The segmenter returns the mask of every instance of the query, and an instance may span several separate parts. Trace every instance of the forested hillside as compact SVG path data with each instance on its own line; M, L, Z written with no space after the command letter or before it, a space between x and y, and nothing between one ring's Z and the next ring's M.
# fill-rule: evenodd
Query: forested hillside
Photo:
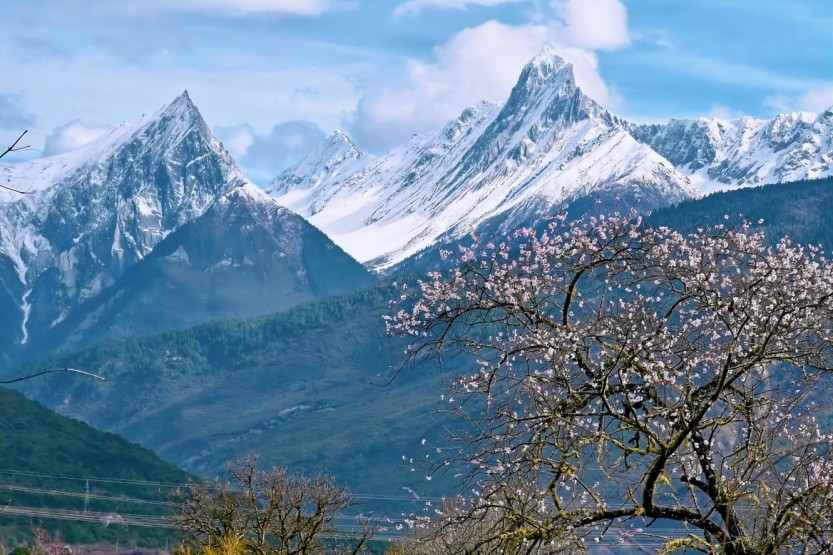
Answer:
M162 460L154 453L113 434L101 432L81 422L58 415L14 391L0 388L0 493L5 508L0 508L0 543L8 547L32 540L31 528L41 520L45 529L68 543L90 543L104 540L112 542L135 542L140 546L162 546L174 537L171 530L159 526L151 527L124 526L125 521L159 522L161 516L172 512L168 505L174 488L189 481L188 474ZM74 521L42 517L20 516L28 507L75 514ZM90 494L85 501L87 486ZM92 522L78 522L81 518Z
M163 458L197 474L212 475L222 471L229 460L255 451L267 463L284 465L301 472L326 471L355 491L359 497L392 497L395 503L415 499L408 489L430 492L439 479L425 485L423 472L413 472L401 458L424 455L421 439L438 434L441 373L432 368L409 368L389 385L390 372L403 358L404 344L386 336L383 316L396 292L391 286L380 286L298 307L267 317L218 322L148 337L109 341L80 353L56 355L15 370L21 372L44 366L70 366L94 371L108 377L105 384L92 384L57 376L43 382L26 384L26 392L62 413L84 419L99 428L111 430L158 452Z
M794 242L802 244L819 244L829 251L833 248L833 177L714 193L701 199L682 202L675 206L657 210L645 220L649 226L665 225L683 230L724 223L735 224L744 219L765 230L769 239L773 241L788 235ZM761 218L763 223L757 224Z

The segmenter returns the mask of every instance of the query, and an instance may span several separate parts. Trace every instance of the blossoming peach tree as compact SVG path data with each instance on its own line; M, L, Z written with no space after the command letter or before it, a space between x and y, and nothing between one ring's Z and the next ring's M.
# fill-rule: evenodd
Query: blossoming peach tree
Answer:
M475 361L469 370L453 379L447 401L467 423L439 464L468 464L468 494L438 511L428 524L434 540L463 529L478 531L459 552L538 552L599 544L654 545L667 552L762 554L785 552L828 553L833 549L833 441L828 403L833 374L833 265L818 248L794 246L787 238L767 247L762 234L745 225L735 228L717 226L683 234L666 228L648 229L634 216L611 216L571 223L559 217L542 233L524 229L505 242L460 248L453 271L432 273L414 289L402 285L398 311L387 320L390 334L411 338L407 361L466 353Z

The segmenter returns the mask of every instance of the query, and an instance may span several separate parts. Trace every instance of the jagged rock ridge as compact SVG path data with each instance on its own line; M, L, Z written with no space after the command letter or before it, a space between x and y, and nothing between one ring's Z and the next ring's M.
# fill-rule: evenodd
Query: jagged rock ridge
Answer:
M801 112L778 115L769 120L744 117L729 120L717 118L699 118L695 120L672 120L665 124L631 125L630 130L634 137L650 146L669 160L685 175L690 177L701 193L744 186L786 182L833 176L833 106L820 114Z
M459 236L475 229L483 222L502 215L520 224L536 214L543 216L584 197L597 197L608 207L618 202L626 209L633 205L645 210L695 196L695 191L672 164L630 135L627 123L600 106L577 88L572 66L546 48L525 66L507 102L502 107L483 102L466 110L439 132L416 137L407 144L376 160L357 162L361 156L334 164L332 172L309 171L323 167L317 151L281 175L268 188L278 201L310 220L349 253L375 270L384 270L445 237Z
M79 345L93 338L87 332L97 328L96 337L107 335L117 296L124 296L125 276L145 259L172 233L201 218L222 199L234 199L247 190L250 202L241 221L214 221L213 250L231 255L243 245L225 240L249 229L248 240L268 242L259 247L273 249L272 237L257 230L275 229L275 222L263 216L280 212L281 227L286 230L306 225L298 216L280 208L265 195L251 195L251 185L208 128L186 91L165 107L133 125L124 124L111 133L76 152L23 164L0 164L0 179L33 192L23 197L6 192L0 199L0 310L0 344L6 360L25 350L36 353L59 346ZM158 315L177 289L166 283L171 295L150 296L140 312L152 331L172 324ZM302 279L281 282L289 288L271 292L270 297L286 296L298 302L315 296ZM306 267L300 257L276 257L258 269L265 272L294 265L293 272L305 273ZM345 264L352 279L345 280L345 290L354 285L356 262L336 249L331 252ZM251 315L251 311L233 308L206 312L212 317ZM259 309L264 312L284 304L263 302ZM256 297L259 291L250 287L237 296ZM307 234L289 234L283 240L302 240ZM201 302L196 288L194 302ZM253 302L240 300L251 309ZM125 325L125 330L136 330L135 326ZM368 283L366 275L358 282Z

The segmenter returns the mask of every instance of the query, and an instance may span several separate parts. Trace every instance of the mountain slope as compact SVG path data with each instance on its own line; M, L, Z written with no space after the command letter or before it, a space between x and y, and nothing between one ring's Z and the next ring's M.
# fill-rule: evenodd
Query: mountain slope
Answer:
M572 67L546 48L525 67L506 104L501 108L484 102L467 110L457 119L452 121L439 133L416 137L407 145L373 162L354 166L352 176L343 171L323 177L308 170L322 167L311 158L286 171L269 186L278 201L307 218L351 254L375 270L384 270L446 236L459 236L476 228L483 221L503 215L511 221L527 219L532 214L550 213L564 205L586 197L599 198L608 205L617 202L633 204L644 210L690 198L695 192L669 162L629 135L624 122L584 95L576 85Z
M666 124L633 125L630 130L634 137L650 146L669 160L684 174L690 177L701 192L760 184L777 183L824 177L833 175L833 106L819 115L803 112L779 115L770 120L763 120L747 117L732 120L699 118L695 120L672 120Z
M371 284L376 280L364 267L332 243L326 236L300 217L279 205L254 185L249 184L234 189L221 197L199 217L174 231L151 252L97 297L50 331L59 337L66 337L65 344L88 343L105 337L143 334L192 325L215 319L252 316L276 312L306 301L329 296ZM45 336L48 344L51 333Z
M312 298L367 284L371 278L357 269L356 263L318 235L300 229L305 225L264 195L257 194L219 142L213 136L186 92L166 106L132 126L125 125L75 153L25 164L0 165L0 177L34 192L26 197L5 194L0 201L0 350L7 361L29 354L86 344L104 335L167 327L212 318L260 314ZM193 234L205 233L198 246L192 238L193 259L163 262L155 257L157 271L136 270L146 281L129 283L128 276L172 234L190 224L196 224ZM284 260L274 253L293 254ZM312 249L302 243L308 240L316 244ZM251 271L263 274L260 278L248 275ZM191 288L189 279L202 284Z
M3 285L7 295L4 313L17 322L0 330L0 345L26 344L39 332L54 327L146 255L173 230L200 215L221 194L247 181L211 134L186 92L168 105L132 126L124 126L81 150L62 157L3 167L18 188L33 185L33 194L23 198L5 196L0 214L0 253ZM39 176L45 167L58 169Z
M15 509L26 507L43 507L82 510L86 480L89 479L91 497L87 508L94 513L161 515L169 513L169 509L158 504L171 500L172 486L186 483L190 477L187 473L163 461L152 452L115 435L98 431L83 423L56 414L15 392L0 387L0 449L4 455L0 473L0 491L6 508L0 521L0 543L9 546L9 540L31 540L31 525L29 517L12 515ZM173 535L165 530L107 525L99 522L83 523L45 519L44 526L54 534L59 531L63 541L91 543L95 541L136 541L139 546L161 546ZM114 500L119 497L155 501L141 504ZM55 491L71 494L56 495Z
M415 507L400 504L414 498L402 488L431 492L430 486L449 487L439 479L423 485L423 473L413 474L400 457L421 455L420 439L437 435L440 376L428 368L410 368L388 386L390 368L400 362L404 346L400 341L385 337L383 316L396 292L392 287L377 287L296 307L282 313L252 319L217 322L147 337L108 341L79 353L58 355L18 368L17 373L47 365L73 365L106 375L108 381L95 387L61 376L25 385L26 392L59 411L122 435L160 453L162 457L198 474L211 475L222 470L227 461L256 451L266 463L286 465L298 472L327 471L358 493L392 498L395 514ZM377 498L369 504L379 507L382 503Z
M439 397L444 390L440 380L472 365L462 357L447 358L440 370L431 363L406 369L389 385L385 385L391 368L403 360L403 343L385 335L383 315L389 313L388 299L399 299L399 289L381 286L303 305L278 314L251 319L217 322L142 338L109 341L77 353L56 355L17 370L69 365L103 373L109 381L95 386L62 376L26 385L26 392L56 410L119 433L159 452L164 458L196 473L213 474L229 459L256 451L267 461L305 471L328 471L359 493L397 498L409 488L422 493L449 493L454 476L437 477L429 484L422 483L422 474L402 465L401 456L424 457L420 439L441 436L444 417ZM710 223L725 223L725 210L764 220L762 227L774 242L785 230L803 242L820 242L833 249L833 216L828 209L833 192L829 179L726 192L657 211L647 219L650 225L668 225L685 231ZM408 510L399 498L393 511ZM405 277L402 281L414 283L415 277Z
M441 375L450 376L468 363L460 357L447 359L441 371L431 365L406 369L395 381L384 387L390 369L402 360L402 343L385 335L382 316L389 311L387 300L399 298L397 288L377 287L299 306L278 314L251 319L216 322L148 337L112 340L77 353L59 354L16 369L15 374L44 367L65 366L84 368L107 376L107 383L93 384L64 376L25 384L27 393L64 414L71 415L157 450L163 457L191 471L209 475L219 471L228 460L253 452L261 453L265 462L288 465L298 471L328 471L361 495L374 497L367 504L386 507L390 514L412 510L404 488L435 495L452 491L453 476L438 477L429 484L422 482L423 475L402 464L401 457L424 456L419 440L440 436L444 417L440 413ZM830 179L725 192L657 211L647 219L650 225L668 225L686 231L709 223L736 222L738 211L762 225L773 240L786 231L803 242L820 242L833 249L833 216L828 209L833 193ZM153 256L164 258L181 247L196 258L192 243L172 233L170 247Z

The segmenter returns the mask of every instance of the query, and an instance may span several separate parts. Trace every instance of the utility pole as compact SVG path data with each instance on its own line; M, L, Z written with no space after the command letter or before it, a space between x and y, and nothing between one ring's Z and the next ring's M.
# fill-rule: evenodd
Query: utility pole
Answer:
M84 504L83 511L85 514L88 513L90 496L90 488L89 479L87 479L85 485L85 489Z

